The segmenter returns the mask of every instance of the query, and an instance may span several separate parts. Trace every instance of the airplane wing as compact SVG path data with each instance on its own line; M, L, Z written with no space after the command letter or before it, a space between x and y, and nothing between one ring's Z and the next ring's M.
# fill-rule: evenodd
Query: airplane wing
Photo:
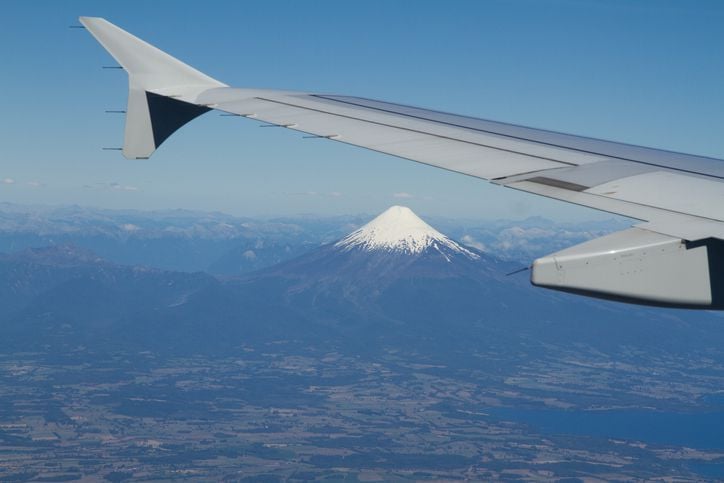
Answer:
M129 74L129 96L123 154L129 158L148 158L174 131L197 116L211 109L276 125L313 136L357 146L491 181L495 184L630 217L640 221L633 227L539 259L533 263L531 278L533 284L591 296L644 304L698 308L724 308L724 161L508 124L359 97L289 91L233 88L211 78L119 28L103 19L83 17L79 20Z

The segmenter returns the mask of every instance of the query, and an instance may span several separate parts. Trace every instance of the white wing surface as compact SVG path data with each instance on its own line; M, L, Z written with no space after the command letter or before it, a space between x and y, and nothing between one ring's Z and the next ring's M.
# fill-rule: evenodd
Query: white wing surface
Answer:
M496 184L641 220L631 229L535 261L531 280L538 285L595 296L639 303L704 308L724 307L724 271L724 161L518 126L359 97L287 91L232 88L206 76L104 20L95 18L80 18L83 24L128 72L130 90L124 156L134 158L146 158L179 127L205 111L213 109L484 179Z

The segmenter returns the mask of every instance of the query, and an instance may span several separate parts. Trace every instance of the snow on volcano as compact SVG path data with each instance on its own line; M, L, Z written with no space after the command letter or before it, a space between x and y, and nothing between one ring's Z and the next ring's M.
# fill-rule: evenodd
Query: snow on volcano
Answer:
M429 250L434 250L439 252L447 258L447 254L458 254L474 260L479 259L478 255L466 249L429 225L421 219L409 208L402 206L392 206L368 223L350 234L336 243L335 248L345 251L357 249L368 251L384 251L396 253L415 254L420 254Z

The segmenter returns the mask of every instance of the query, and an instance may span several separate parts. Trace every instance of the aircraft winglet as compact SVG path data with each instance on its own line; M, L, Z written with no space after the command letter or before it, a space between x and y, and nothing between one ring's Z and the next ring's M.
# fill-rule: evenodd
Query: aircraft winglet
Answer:
M128 159L148 158L163 141L179 128L210 109L194 103L199 94L210 89L227 86L116 26L102 18L88 17L80 17L79 21L125 70L129 77L129 91L123 154Z

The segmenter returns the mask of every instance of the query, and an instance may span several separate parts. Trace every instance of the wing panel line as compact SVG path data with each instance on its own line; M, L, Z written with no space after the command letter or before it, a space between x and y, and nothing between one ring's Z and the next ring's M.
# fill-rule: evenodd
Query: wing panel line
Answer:
M661 168L665 168L681 172L709 177L719 179L724 179L723 176L675 167L614 155L542 141L514 135L501 133L493 131L461 125L455 123L427 118L423 116L402 113L377 107L373 107L348 101L344 101L331 97L315 94L310 94L311 97L315 97L342 104L346 104L365 109L382 112L448 126L517 140L592 155L599 156ZM517 153L554 161L563 163L562 161L523 153ZM586 138L590 140L615 143L614 141L606 141L593 138ZM707 160L723 162L715 158L701 157ZM653 149L632 145L627 146L645 149ZM683 154L670 151L665 151L671 154ZM565 163L574 166L578 166L572 163ZM324 112L328 114L334 114L319 110L319 112ZM524 126L510 125L517 127L522 127Z
M579 165L557 159L514 150L456 138L444 135L432 133L426 131L384 123L379 121L368 120L345 114L331 112L325 110L278 100L261 97L255 97L255 99L278 104L299 109L309 110L322 114L339 117L389 128L397 129L451 141L463 143L491 149L529 157L574 167Z

